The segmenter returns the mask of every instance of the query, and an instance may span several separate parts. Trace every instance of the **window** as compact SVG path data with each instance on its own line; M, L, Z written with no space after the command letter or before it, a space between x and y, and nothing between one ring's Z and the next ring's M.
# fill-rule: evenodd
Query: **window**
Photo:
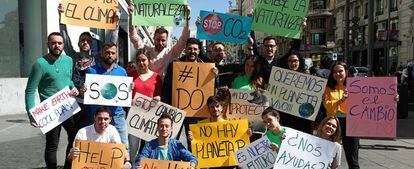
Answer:
M325 0L314 0L310 3L312 4L312 8L313 10L324 9L326 8L326 5Z
M3 1L0 7L0 36L2 42L0 46L0 77L20 77L21 75L21 56L20 49L24 46L19 43L19 26L18 5L18 1Z
M311 20L311 29L322 29L326 28L326 19L324 18L318 18L320 19L315 19Z
M364 6L364 19L367 19L368 17L368 3L365 3Z
M397 0L389 0L390 2L390 11L392 12L393 11L397 11L398 9L397 4Z
M376 11L375 14L378 15L382 15L383 13L384 6L383 5L383 0L376 0L375 7Z
M312 35L312 45L326 45L326 33L315 33L313 34Z
M352 16L357 17L361 16L359 15L360 7L361 6L356 6L354 10L354 15Z

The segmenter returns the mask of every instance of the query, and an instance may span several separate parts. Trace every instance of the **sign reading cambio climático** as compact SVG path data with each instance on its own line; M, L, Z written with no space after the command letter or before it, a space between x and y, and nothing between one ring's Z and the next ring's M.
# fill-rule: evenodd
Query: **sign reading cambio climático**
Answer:
M120 76L101 75L91 74L86 74L86 79L85 83L87 90L84 95L84 104L100 105L111 106L117 106L130 107L132 100L132 87L131 89L132 81L132 77Z
M57 126L81 110L79 106L74 97L70 96L70 90L68 86L63 89L29 110L32 116L40 128L43 134L47 133L49 131Z

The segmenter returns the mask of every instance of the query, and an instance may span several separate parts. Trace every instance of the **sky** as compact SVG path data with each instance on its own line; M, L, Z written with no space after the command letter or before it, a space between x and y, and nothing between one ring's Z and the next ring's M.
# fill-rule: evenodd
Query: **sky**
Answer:
M219 12L222 13L226 13L228 10L229 5L229 1L232 1L232 6L236 6L236 0L188 0L189 3L191 8L191 14L190 29L195 32L196 28L195 23L197 16L199 16L200 10L211 11ZM181 35L182 29L183 28L174 28L173 31L173 35L177 37L177 38Z

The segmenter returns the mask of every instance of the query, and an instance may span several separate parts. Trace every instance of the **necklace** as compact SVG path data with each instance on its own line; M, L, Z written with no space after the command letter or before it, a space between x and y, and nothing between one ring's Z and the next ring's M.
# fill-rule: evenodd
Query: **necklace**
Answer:
M53 65L55 69L56 73L59 73L59 69L56 65L56 64L60 59L60 57L56 59L53 59L49 56L48 55L49 59L54 60Z

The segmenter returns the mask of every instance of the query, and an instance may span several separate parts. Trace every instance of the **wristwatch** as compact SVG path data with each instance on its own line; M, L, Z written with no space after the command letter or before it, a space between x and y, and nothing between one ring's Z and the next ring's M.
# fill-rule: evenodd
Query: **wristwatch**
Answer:
M191 18L191 16L187 16L187 20L190 20Z

